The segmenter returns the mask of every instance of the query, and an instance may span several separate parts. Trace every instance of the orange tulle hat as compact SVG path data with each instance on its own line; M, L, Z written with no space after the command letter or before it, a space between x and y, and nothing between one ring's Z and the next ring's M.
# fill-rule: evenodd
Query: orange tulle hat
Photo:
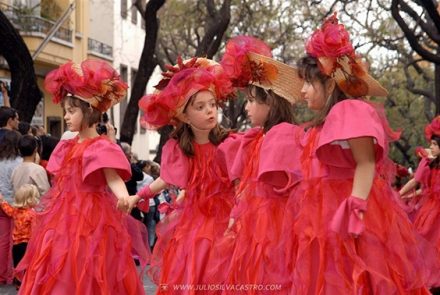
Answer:
M356 54L347 31L344 25L340 24L335 13L324 22L322 27L314 32L306 44L306 51L308 55L317 58L320 69L322 73L333 78L341 90L347 95L351 97L370 96L387 96L388 92L378 81L368 74L367 66L362 60L361 56Z
M225 51L221 63L226 73L229 75L234 86L240 88L250 85L255 85L267 90L271 90L292 103L295 102L301 98L300 92L303 82L299 77L297 69L280 62L273 59L270 47L263 41L250 36L237 36L227 42Z
M440 137L440 116L436 116L429 124L427 124L424 131L426 140L429 141L431 140L432 136L435 136Z
M74 96L88 103L95 108L105 113L109 108L118 103L125 97L128 86L120 77L116 70L112 68L109 64L103 61L95 60L85 60L80 64L76 64L71 61L64 64L49 73L46 77L44 83L45 89L53 95L53 103L59 103L67 95Z
M184 61L179 57L176 66L167 65L168 71L162 73L163 78L155 87L155 93L143 96L139 102L139 108L145 113L141 120L141 125L150 129L156 129L169 124L174 125L183 120L182 115L186 105L190 98L199 91L207 90L213 93L218 103L227 100L233 93L233 89L232 84L229 78L225 73L221 65L212 60L204 58L194 58Z

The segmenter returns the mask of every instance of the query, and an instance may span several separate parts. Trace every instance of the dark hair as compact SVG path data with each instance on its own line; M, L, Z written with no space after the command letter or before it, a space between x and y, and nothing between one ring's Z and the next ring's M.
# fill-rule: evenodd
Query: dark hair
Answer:
M59 139L53 136L45 135L44 135L40 137L42 144L41 160L49 160L50 156L55 148L59 141Z
M17 117L18 116L18 112L13 108L5 106L1 106L0 109L0 127L4 127L6 126L9 119L13 119Z
M0 160L10 159L14 159L18 157L19 155L18 144L19 138L20 140L21 135L19 132L12 130L5 130L4 136L3 136L1 141L0 142Z
M333 78L323 74L319 68L316 58L307 55L298 60L297 63L298 73L301 78L308 82L313 82L318 81L324 85ZM340 89L335 82L335 87L333 92L327 100L323 109L319 111L315 119L311 122L310 127L316 126L320 125L324 123L326 117L330 111L333 106L337 103L348 98Z
M31 128L31 125L27 122L23 121L20 121L18 127L18 131L23 135L29 134L28 133Z
M175 129L170 135L170 137L176 139L181 149L183 150L184 154L190 157L194 156L194 147L193 145L194 135L189 124L179 121ZM209 132L209 141L215 145L219 145L230 133L230 129L226 129L218 124ZM196 94L194 94L188 101L185 107L184 112L186 111L186 107L191 103L194 98Z
M263 104L267 104L270 108L267 119L264 124L263 128L265 132L269 131L272 127L279 124L283 122L291 123L295 123L294 116L294 106L287 100L277 94L271 90L266 90L258 86L252 85L251 84L249 94L249 96L255 99L259 103ZM252 89L255 89L255 96L252 95Z
M18 148L22 157L32 156L38 146L38 144L36 138L32 135L23 135L20 139L18 143Z
M101 118L101 112L97 109L93 107L88 103L74 96L65 96L61 104L63 108L64 108L66 104L71 105L71 106L80 108L83 114L82 126L85 127L92 127L94 123L95 124L100 122Z
M440 168L440 156L438 156L433 160L431 161L429 165L431 169L436 169ZM431 138L431 140L434 140L440 148L440 136L432 135Z

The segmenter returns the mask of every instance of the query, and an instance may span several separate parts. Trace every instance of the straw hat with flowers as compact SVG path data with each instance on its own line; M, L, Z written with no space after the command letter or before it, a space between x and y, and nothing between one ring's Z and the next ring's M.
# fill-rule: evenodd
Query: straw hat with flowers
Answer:
M272 58L271 49L262 41L253 37L247 36L238 36L227 42L225 52L223 57L221 63L225 71L230 77L232 82L235 87L245 87L249 85L255 85L267 90L271 90L275 93L292 103L296 102L300 97L300 92L303 82L299 77L296 68L277 61Z

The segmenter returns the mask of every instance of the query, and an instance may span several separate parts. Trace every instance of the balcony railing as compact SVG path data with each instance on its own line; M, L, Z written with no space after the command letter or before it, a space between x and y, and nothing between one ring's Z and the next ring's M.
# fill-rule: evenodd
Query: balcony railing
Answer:
M88 50L111 58L113 57L113 50L112 46L106 44L96 40L89 38L88 41Z
M21 34L30 34L34 33L47 34L53 26L54 26L55 22L49 20L38 16L32 15L28 15L18 14L14 8L14 7L7 5L3 3L0 3L0 8L9 20L14 26ZM72 30L62 27L60 27L55 34L54 37L67 42L72 43Z

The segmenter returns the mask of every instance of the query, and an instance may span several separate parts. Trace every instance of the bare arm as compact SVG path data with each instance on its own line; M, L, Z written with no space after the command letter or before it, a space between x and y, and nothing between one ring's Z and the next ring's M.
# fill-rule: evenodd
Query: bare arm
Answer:
M356 167L355 171L352 191L352 195L365 200L367 199L370 192L372 186L375 173L375 158L373 138L369 137L360 137L362 138L349 139L348 142L352 151L353 157L356 163Z
M132 209L128 207L128 200L129 194L126 187L124 182L114 169L109 168L105 168L104 171L105 176L107 184L110 188L114 195L117 197L118 201L118 208L123 211L128 212Z
M418 184L418 182L414 179L416 178L413 178L407 182L401 189L399 192L400 196L402 196L406 194L410 191L414 189Z
M2 82L1 86L1 90L3 95L4 105L4 106L9 107L11 107L10 102L9 96L5 85Z

